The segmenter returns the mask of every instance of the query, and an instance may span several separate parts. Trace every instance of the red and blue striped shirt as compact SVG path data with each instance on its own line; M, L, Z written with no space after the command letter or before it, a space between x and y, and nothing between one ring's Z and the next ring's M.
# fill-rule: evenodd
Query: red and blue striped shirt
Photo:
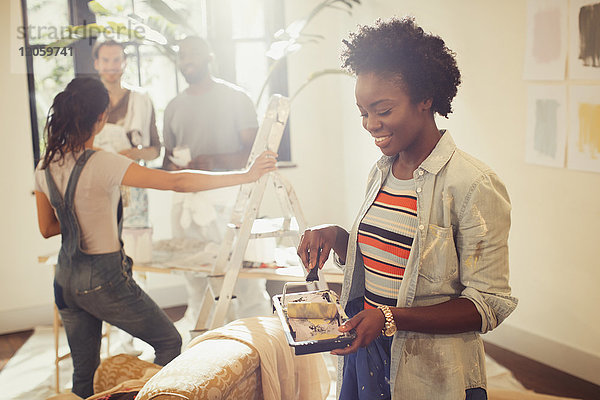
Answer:
M383 186L359 225L358 236L358 241L365 268L365 308L375 308L381 305L396 306L397 298L417 227L417 200L414 185L414 180L399 180L390 172Z

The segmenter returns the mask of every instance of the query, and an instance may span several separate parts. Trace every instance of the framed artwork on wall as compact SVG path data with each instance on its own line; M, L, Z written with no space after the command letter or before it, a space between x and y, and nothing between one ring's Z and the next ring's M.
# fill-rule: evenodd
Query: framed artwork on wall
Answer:
M560 0L529 0L527 3L526 46L524 70L524 79L531 80L565 80L568 41L567 40L568 33L567 29L568 13L567 2Z
M526 147L526 153L525 158L527 163L564 168L567 133L567 91L565 85L530 85L528 89Z
M600 172L600 85L574 85L569 88L569 96L570 100L569 109L569 128L567 162L567 167L571 169L596 172Z
M569 13L570 17L569 26L570 26L569 67L569 78L576 79L596 80L600 79L600 42L598 38L600 35L600 1L580 0L571 0Z

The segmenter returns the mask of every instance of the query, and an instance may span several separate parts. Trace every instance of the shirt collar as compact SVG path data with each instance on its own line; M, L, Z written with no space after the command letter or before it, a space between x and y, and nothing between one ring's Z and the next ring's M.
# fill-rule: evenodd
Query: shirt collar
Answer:
M436 175L450 159L456 149L456 145L451 136L446 130L439 130L442 136L428 157L423 161L419 167L420 168L432 174ZM377 167L382 171L388 168L390 168L397 155L391 156L384 155L377 161Z

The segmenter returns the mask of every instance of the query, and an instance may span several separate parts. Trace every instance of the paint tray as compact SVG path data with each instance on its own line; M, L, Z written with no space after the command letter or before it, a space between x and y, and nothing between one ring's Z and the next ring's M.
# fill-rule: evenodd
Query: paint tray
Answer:
M285 288L283 294L273 296L273 305L283 327L289 345L293 347L296 355L308 354L329 351L338 348L343 348L352 343L356 336L354 331L342 333L337 330L339 326L348 319L340 304L336 293L330 290L320 290L285 294ZM294 303L324 303L335 304L337 312L333 318L289 318L287 313L288 305Z

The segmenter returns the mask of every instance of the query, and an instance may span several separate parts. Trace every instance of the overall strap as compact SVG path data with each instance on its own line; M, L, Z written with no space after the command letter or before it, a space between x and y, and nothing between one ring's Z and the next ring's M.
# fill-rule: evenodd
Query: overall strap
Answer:
M92 150L86 150L76 161L69 178L64 196L61 196L60 192L47 166L45 173L49 191L51 204L54 206L61 229L61 249L59 253L58 262L59 266L66 268L71 265L71 259L78 253L80 244L80 230L73 203L75 189L83 167L89 158L95 152Z
M74 194L83 168L91 156L95 151L87 148L84 152L76 161L70 176L65 193L64 197L64 201L66 206L73 206Z
M45 175L49 191L50 199L50 203L55 207L62 206L63 200L62 196L55 182L55 181L50 172L50 166L48 165L45 169Z
M69 179L67 189L65 193L65 197L62 196L50 171L50 166L45 167L45 175L49 191L50 201L53 206L58 207L64 203L64 198L68 198L67 194L71 188L71 202L68 204L72 204L72 197L83 166L94 152L94 150L86 150L76 161L75 165ZM78 168L75 179L72 178Z
M122 238L123 222L123 203L122 194L119 198L118 206L117 211L117 216L118 232L118 236L122 246L123 244Z

